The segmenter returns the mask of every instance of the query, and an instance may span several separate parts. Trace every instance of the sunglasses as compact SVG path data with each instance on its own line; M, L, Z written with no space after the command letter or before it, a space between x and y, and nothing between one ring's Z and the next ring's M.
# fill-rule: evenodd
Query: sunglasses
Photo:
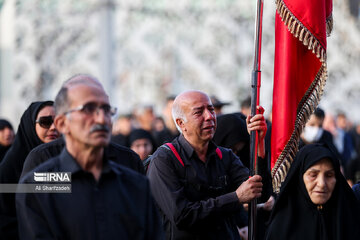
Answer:
M44 128L49 129L53 123L54 121L54 120L53 116L42 116L44 117L40 117L37 121L36 119L36 123L39 123L40 126Z
M98 114L100 109L103 110L104 114L107 116L114 116L116 113L117 109L114 107L112 107L108 104L97 105L99 104L95 102L89 102L85 104L77 107L66 112L63 114L68 114L77 111L79 111L87 115L93 115L94 113Z

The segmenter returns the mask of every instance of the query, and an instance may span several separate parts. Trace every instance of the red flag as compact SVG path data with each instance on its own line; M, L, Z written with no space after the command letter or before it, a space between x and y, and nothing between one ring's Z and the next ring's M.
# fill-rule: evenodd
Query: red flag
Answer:
M326 55L326 37L330 32L332 28L332 0L276 0L277 7L275 23L275 55L274 78L273 100L271 148L272 156L271 163L274 191L279 192L280 185L284 180L297 151L300 134L307 120L318 104L327 78Z

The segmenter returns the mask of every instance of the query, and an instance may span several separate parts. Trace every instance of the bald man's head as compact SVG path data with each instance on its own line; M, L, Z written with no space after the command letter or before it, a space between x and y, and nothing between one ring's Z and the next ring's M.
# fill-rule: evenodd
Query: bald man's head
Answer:
M93 76L86 74L77 74L71 77L62 84L62 87L66 87L69 88L72 86L79 84L93 84L97 85L102 88L104 88L103 87L99 80Z
M181 119L185 122L187 122L187 120L185 112L185 106L195 99L196 98L200 96L208 98L210 103L211 103L211 101L207 94L201 91L195 90L189 90L184 92L183 92L176 97L173 103L172 110L172 116L176 126L179 132L182 133L181 129L178 125L176 121L176 119Z
M90 75L86 74L78 74L71 77L62 84L62 86L55 99L54 106L56 115L62 114L68 110L70 106L68 95L68 90L79 85L91 85L104 89L102 85L98 79Z

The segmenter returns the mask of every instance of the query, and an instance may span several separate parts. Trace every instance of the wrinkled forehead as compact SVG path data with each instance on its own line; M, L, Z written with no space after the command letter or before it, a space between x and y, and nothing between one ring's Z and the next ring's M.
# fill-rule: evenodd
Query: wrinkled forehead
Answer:
M105 103L109 103L109 98L102 87L96 84L92 84L90 83L88 84L79 84L71 86L68 89L68 97L70 105L79 105L84 104L90 102Z
M196 92L189 92L189 93L184 95L182 101L184 105L192 109L192 108L196 108L206 106L212 106L212 104L210 99L205 93L194 91Z

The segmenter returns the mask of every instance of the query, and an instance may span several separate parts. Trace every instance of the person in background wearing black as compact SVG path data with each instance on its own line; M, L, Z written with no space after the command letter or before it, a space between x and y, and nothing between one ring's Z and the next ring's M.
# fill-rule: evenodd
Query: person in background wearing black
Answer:
M179 135L179 133L173 120L172 121L172 116L171 111L175 97L174 96L171 96L167 97L165 106L162 113L162 117L165 125L163 129L159 131L159 130L154 129L153 135L156 143L156 146L160 146L165 143L170 142Z
M154 140L150 132L147 131L143 129L135 129L130 132L128 139L128 144L129 148L139 155L140 159L143 161L150 155L152 154L155 148L155 145Z
M71 193L16 193L16 208L19 221L19 231L21 239L88 239L163 239L163 234L156 208L153 202L148 181L144 176L120 165L108 158L105 149L109 144L111 135L111 117L116 113L116 109L110 106L108 97L103 88L97 84L80 77L77 81L73 81L71 85L63 85L56 97L55 104L56 113L55 124L65 139L65 146L60 155L43 163L23 177L19 183L34 183L34 172L71 172Z
M49 142L59 137L59 133L55 128L53 121L55 114L53 105L53 101L41 101L31 103L21 117L19 126L13 143L0 164L0 184L15 184L19 181L25 159L28 153L37 146L45 142ZM15 190L14 193L0 193L0 236L5 239L18 239L18 234L16 213L15 206Z
M214 109L217 117L218 116L219 116L223 114L222 110L224 106L230 105L230 102L223 102L218 99L215 95L214 95L210 97L210 99L214 107Z
M358 122L351 131L350 133L352 137L355 149L354 148L354 153L349 163L347 164L345 173L348 181L351 186L356 183L360 182L360 125Z
M347 179L350 186L358 182L360 182L360 155L356 155L348 164L346 167L345 172L346 179Z
M11 146L14 140L14 135L15 137L14 131L12 125L8 121L4 119L0 119L0 163L8 150Z
M267 176L263 178L259 175L255 175L249 178L249 170L244 166L236 155L229 149L219 147L212 141L216 128L216 116L214 108L208 95L200 91L185 91L176 97L172 110L173 119L181 132L180 136L173 140L171 144L160 146L153 155L147 172L154 197L161 212L167 239L241 239L234 218L243 204L261 196L266 200L270 193L262 192L264 180L264 190L268 189L265 183L270 184L270 176L265 164L258 164L266 168L260 169L260 173L266 172ZM247 119L248 131L259 131L259 147L257 151L259 162L265 162L265 152L264 139L266 132L266 124L262 113Z
M131 119L131 115L129 114L125 115L120 115L113 125L111 141L120 145L125 146L127 145L127 139L132 129Z
M323 124L325 116L325 112L320 108L316 108L313 114L311 114L309 119L306 124L304 130L301 135L299 146L301 149L304 145L314 143L325 143L329 145L333 145L333 137L331 133L323 128Z

